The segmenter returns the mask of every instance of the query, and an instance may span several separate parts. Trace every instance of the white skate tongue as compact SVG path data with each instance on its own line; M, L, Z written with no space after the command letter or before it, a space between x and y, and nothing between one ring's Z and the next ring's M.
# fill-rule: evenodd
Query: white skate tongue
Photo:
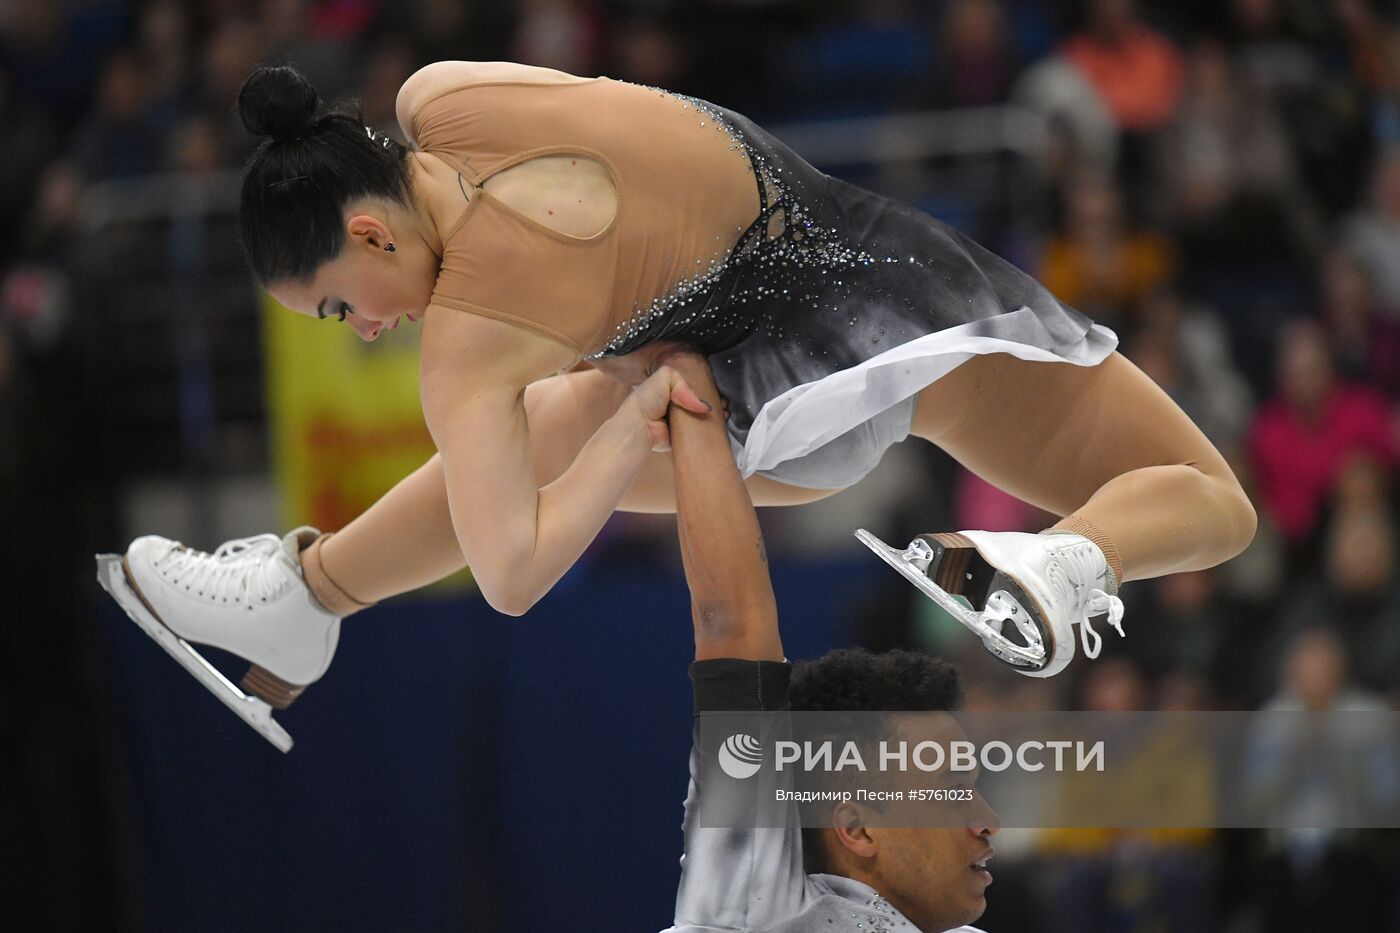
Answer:
M281 550L300 574L301 562L300 553L322 536L322 532L318 528L304 524L292 530L282 537L280 541Z

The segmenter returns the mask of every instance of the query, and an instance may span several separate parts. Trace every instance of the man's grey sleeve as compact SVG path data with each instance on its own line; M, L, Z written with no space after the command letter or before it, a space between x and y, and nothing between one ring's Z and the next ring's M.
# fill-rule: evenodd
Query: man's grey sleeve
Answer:
M728 779L718 772L715 762L701 761L697 743L691 753L691 779L685 804L684 849L673 931L689 933L722 930L759 930L801 913L809 901L808 880L803 867L801 831L795 804L788 806L789 819L784 826L757 827L732 819L723 827L698 825L709 784ZM693 663L690 671L695 691L696 730L704 716L743 711L786 712L791 665L785 662L715 659ZM760 742L769 750L785 725L785 717L765 716ZM754 794L773 794L771 773L766 769L753 779L762 783L753 785Z

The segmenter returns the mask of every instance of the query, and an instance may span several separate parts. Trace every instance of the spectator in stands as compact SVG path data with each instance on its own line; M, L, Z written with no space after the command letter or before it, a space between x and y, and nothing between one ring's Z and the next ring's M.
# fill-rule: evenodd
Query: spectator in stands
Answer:
M74 3L51 0L9 0L0 6L0 68L8 73L18 97L47 114L58 125L72 125L89 109L93 86L99 72L121 33L126 4L110 2Z
M1377 26L1384 31L1384 43L1377 83L1371 105L1370 121L1372 134L1380 145L1386 148L1400 144L1400 27L1393 26Z
M605 24L601 12L591 0L522 0L519 20L510 47L510 60L522 63L553 68L573 74L584 75L596 74L602 55Z
M997 104L1004 100L1018 64L1012 44L1004 9L998 0L951 0L938 22L939 49L935 55L933 76L925 99L931 105L941 107L983 106Z
M1111 322L1123 319L1133 305L1167 282L1173 269L1170 244L1157 234L1128 227L1119 191L1105 175L1086 171L1073 179L1066 193L1066 216L1063 232L1050 240L1043 257L1039 278L1060 299L1097 319Z
M1308 31L1316 31L1317 23L1295 15L1276 0L1231 0L1230 7L1234 42L1250 83L1276 99L1284 99L1313 87L1321 78L1322 64L1313 44L1308 42Z
M392 32L377 39L369 48L361 64L359 82L354 96L360 101L365 124L378 132L383 133L400 142L405 142L394 110L398 90L417 67L417 59L412 46L404 36Z
M1179 101L1183 85L1183 64L1180 50L1168 39L1138 19L1135 0L1090 0L1088 22L1085 29L1067 39L1062 48L1066 57L1078 67L1094 86L1107 105L1121 130L1139 133L1161 128L1173 116Z
M676 33L658 18L636 17L621 24L616 33L613 57L618 78L652 86L672 88L685 86L684 72L686 68L685 43L680 42Z
M1381 313L1400 320L1400 145L1393 145L1379 156L1374 167L1371 183L1370 203L1347 221L1344 232L1346 246L1368 270Z
M1393 806L1400 784L1400 764L1391 737L1374 718L1334 716L1327 719L1281 715L1292 712L1378 712L1386 708L1378 697L1352 685L1345 645L1336 634L1320 628L1299 633L1291 642L1282 668L1280 690L1266 706L1246 747L1245 777L1252 801L1274 825L1336 827L1345 813L1375 812L1372 808ZM1393 889L1373 850L1351 830L1298 828L1273 832L1261 878L1268 895L1254 898L1264 908L1261 927L1275 933L1301 933L1323 929L1350 930L1387 929Z
M1202 39L1193 46L1188 59L1186 91L1180 107L1164 133L1156 152L1157 170L1164 182L1161 194L1166 214L1178 211L1192 218L1210 218L1243 195L1283 199L1296 194L1296 168L1286 132L1270 101L1253 96L1220 41Z
M1228 336L1216 314L1201 306L1188 306L1175 291L1160 289L1147 296L1138 306L1134 317L1137 329L1130 339L1128 355L1164 389L1228 458L1233 460L1241 451L1244 436L1252 410L1252 398L1247 384L1232 363Z
M1173 687L1180 688L1188 681L1202 682L1215 674L1214 665L1222 640L1234 622L1221 600L1218 584L1219 575L1210 570L1166 576L1155 581L1151 591L1150 623L1162 640L1159 650L1144 654L1141 659L1144 664L1151 664L1155 673L1172 673L1177 679L1172 682Z
M1261 499L1262 510L1295 549L1295 558L1301 558L1318 527L1324 505L1349 459L1360 453L1376 458L1386 469L1393 469L1398 459L1386 399L1372 388L1337 381L1324 332L1314 320L1297 320L1286 327L1281 338L1276 367L1277 395L1262 406L1250 430L1249 452Z
M73 148L74 161L85 178L91 181L149 173L159 170L162 165L162 128L152 122L147 112L149 100L146 76L133 52L123 50L113 55L103 70L98 89L96 107L78 131Z
M235 159L241 158L253 148L238 118L228 105L228 101L235 98L243 79L260 58L268 54L257 22L231 16L218 23L206 40L201 54L197 59L199 69L194 78L193 109L218 120L224 148Z
M1387 492L1387 477L1374 460L1362 458L1351 461L1338 484L1333 515L1324 541L1322 575L1311 577L1295 598L1291 598L1279 626L1280 638L1291 637L1311 628L1324 627L1335 634L1346 648L1360 686L1371 691L1400 693L1400 574L1397 569L1397 531ZM1276 657L1276 653L1266 652L1265 658Z
M418 54L417 64L442 60L490 60L504 55L516 10L513 2L464 3L459 0L416 0L416 2L386 5L383 11L384 26L406 30Z
M1327 254L1320 263L1320 309L1340 375L1346 380L1368 384L1380 389L1393 398L1400 396L1400 315L1385 315L1377 312L1369 271L1357 258L1338 249Z
M36 177L52 154L56 143L54 132L46 116L16 96L13 85L5 71L0 68L0 126L4 126L5 142L0 148L0 177L6 180L0 187L0 217L22 218L29 210ZM19 226L11 225L0 235L0 266L11 257L20 244L22 235Z
M353 11L364 5L356 3L313 4L310 0L278 0L267 5L255 24L260 34L258 40L265 50L260 57L295 62L318 76L319 86L329 98L334 99L349 93L358 61L354 30L358 24L354 17L347 22L339 21L334 14L340 10ZM243 38L237 33L224 32L215 42L232 45ZM231 68L239 56L237 47L230 47L226 66ZM225 80L221 66L218 80L221 85Z
M1386 79L1387 64L1385 60L1389 38L1385 21L1370 0L1334 0L1331 7L1342 37L1348 48L1352 78L1362 89L1373 90L1382 86Z
M177 126L171 136L167 159L172 171L193 175L216 172L227 164L227 158L221 147L222 140L213 121L207 117L196 115L185 119Z
M200 49L194 38L190 11L187 5L173 0L158 0L145 6L140 12L136 30L135 50L147 82L151 109L163 115L175 116L188 106L189 83L194 57Z
M1363 63L1338 48L1337 38L1347 30L1345 14L1339 23L1332 4L1317 6L1272 0L1232 0L1233 51L1257 100L1272 102L1285 121L1301 175L1324 210L1329 214L1347 208L1356 196L1370 150L1366 137L1364 102L1354 69Z

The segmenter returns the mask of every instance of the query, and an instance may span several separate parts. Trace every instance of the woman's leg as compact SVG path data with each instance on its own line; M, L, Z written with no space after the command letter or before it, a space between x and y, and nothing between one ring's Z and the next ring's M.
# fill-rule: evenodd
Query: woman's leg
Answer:
M431 584L465 567L449 514L441 458L437 454L340 531L321 542L319 558L323 573L356 602L371 603ZM543 486L562 474L597 428L613 415L630 390L625 385L595 370L550 377L526 388L525 400L537 477ZM674 513L675 504L673 471L670 453L652 455L619 508L624 511ZM823 498L835 492L792 487L756 475L747 483L756 505L792 505Z
M1116 352L1097 367L1024 361L1005 354L977 356L919 394L913 433L937 444L974 473L1015 496L1066 519L1055 527L1077 531L1096 541L1105 552L1120 582L1215 566L1240 552L1252 539L1256 525L1255 512L1223 457L1169 397L1133 364Z

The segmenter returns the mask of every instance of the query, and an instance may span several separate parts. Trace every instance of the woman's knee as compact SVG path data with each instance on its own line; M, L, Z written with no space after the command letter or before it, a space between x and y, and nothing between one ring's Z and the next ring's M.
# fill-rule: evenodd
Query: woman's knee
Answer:
M1220 561L1228 560L1243 552L1253 540L1257 531L1258 517L1254 507L1237 478L1227 469L1221 474L1209 473L1198 469L1199 479L1209 487L1208 507L1216 511L1223 521L1226 531L1221 537L1219 544L1221 551Z
M1233 518L1232 525L1236 532L1232 539L1229 557L1233 557L1244 551L1252 542L1257 532L1258 520L1256 510L1237 480L1231 477L1232 487L1227 493Z

